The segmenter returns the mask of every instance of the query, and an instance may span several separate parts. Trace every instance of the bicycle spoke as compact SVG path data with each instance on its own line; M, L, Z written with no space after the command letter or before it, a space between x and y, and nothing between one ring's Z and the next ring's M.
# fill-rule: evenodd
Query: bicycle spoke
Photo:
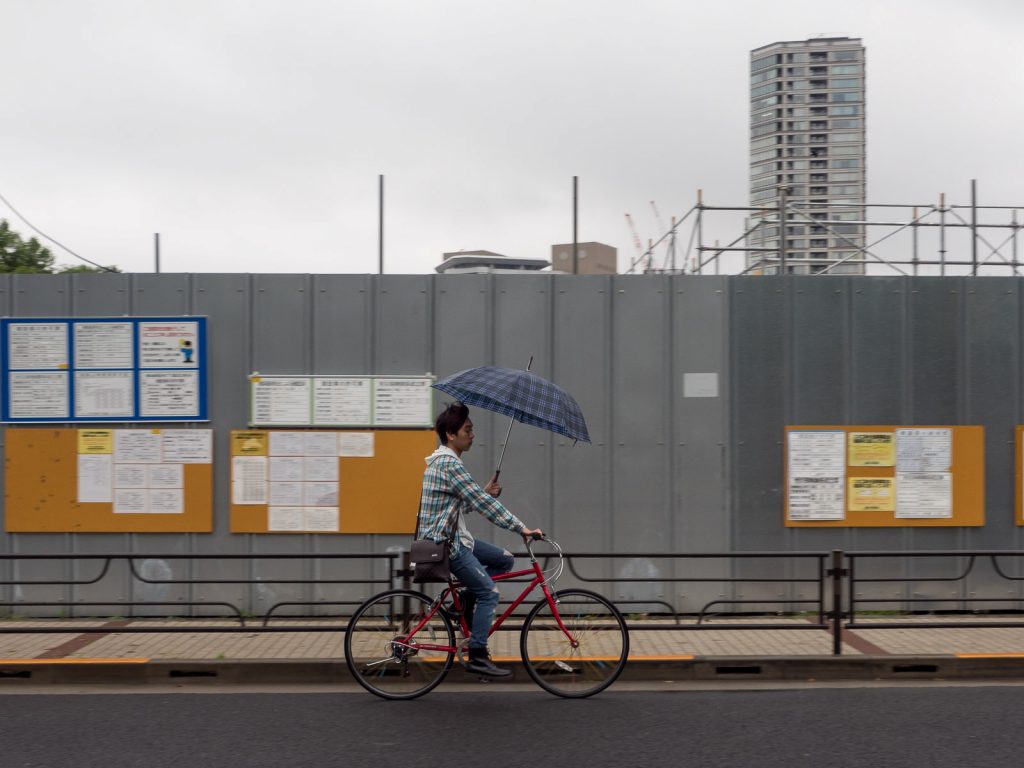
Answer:
M521 654L528 673L543 688L554 694L569 697L582 697L592 695L607 687L618 677L625 665L629 644L624 620L612 604L597 594L584 590L564 590L557 594L559 616L569 636L561 629L546 600L536 605L525 621L521 637Z
M407 637L410 631L421 624L429 612L432 600L418 592L396 590L376 596L358 609L349 624L345 639L345 655L350 671L364 688L384 698L395 699L413 698L429 691L441 682L452 664L452 651L421 649L418 643L447 647L454 647L454 635L448 620L438 612L431 616L412 638Z

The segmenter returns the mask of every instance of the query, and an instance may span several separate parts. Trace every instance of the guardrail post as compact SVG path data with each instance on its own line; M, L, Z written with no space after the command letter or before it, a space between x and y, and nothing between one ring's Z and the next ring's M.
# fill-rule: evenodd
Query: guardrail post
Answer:
M398 572L401 580L401 588L407 590L412 588L411 576L412 572L411 557L411 553L407 550L403 550L400 557L401 566Z
M842 622L843 618L842 601L842 581L847 572L843 567L843 552L839 550L832 550L832 566L826 573L831 577L832 589L832 607L831 611L833 643L833 655L842 655Z

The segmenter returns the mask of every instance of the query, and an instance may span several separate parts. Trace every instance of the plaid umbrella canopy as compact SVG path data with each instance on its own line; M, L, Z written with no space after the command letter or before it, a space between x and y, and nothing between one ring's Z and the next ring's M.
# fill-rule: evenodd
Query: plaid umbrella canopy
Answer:
M507 369L490 366L482 366L459 372L437 382L433 386L464 403L509 416L517 421L558 433L576 441L590 442L589 434L579 405L571 395L556 385L526 370Z

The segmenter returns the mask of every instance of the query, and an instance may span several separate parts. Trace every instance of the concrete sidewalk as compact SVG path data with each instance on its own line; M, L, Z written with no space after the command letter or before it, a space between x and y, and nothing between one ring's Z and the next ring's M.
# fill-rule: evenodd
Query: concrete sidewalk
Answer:
M995 626L1018 617L865 617L864 624L923 623L942 621L946 627L888 629L861 627L843 632L842 655L832 656L832 633L808 626L807 619L774 617L731 619L751 628L739 630L693 629L663 621L640 623L630 633L631 653L624 678L668 680L747 679L903 679L1024 678L1024 629ZM138 619L0 621L0 687L28 683L139 682L334 683L351 681L343 656L344 621L280 619L271 625L289 631L267 632L256 626L229 632L215 630L240 627L226 620ZM492 654L498 662L518 668L518 631L505 631L492 639ZM179 632L124 633L123 629L183 629ZM332 628L327 631L301 631L311 625ZM969 622L993 626L971 627L955 626ZM793 629L757 627L787 625Z

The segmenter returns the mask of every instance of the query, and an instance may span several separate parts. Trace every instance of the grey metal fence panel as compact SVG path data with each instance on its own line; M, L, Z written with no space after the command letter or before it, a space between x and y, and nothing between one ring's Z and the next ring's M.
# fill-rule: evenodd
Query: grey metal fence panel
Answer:
M533 354L535 371L564 385L582 404L594 443L581 446L520 424L514 427L503 467L504 501L529 524L548 528L572 551L660 551L959 548L1024 547L1020 527L1014 524L1013 426L1021 421L1024 314L1019 278L587 276L553 275L81 275L0 275L0 312L8 316L204 315L210 318L210 425L215 434L215 522L212 534L0 534L0 552L65 554L133 550L148 578L380 578L380 564L160 560L156 553L376 553L408 545L408 536L239 535L228 532L229 431L248 424L248 373L411 374L430 372L440 377L474 365L524 366ZM979 424L986 428L986 525L979 529L786 529L783 525L783 428L798 423ZM85 601L113 599L224 600L256 612L279 600L325 602L354 598L360 587L279 585L150 585L118 566L104 586L5 588L0 599ZM694 574L695 565L638 557L621 563L585 562L588 577L648 575L649 584L597 585L626 599L667 599L687 609L714 597L757 599L801 596L801 587L672 585L667 578ZM982 588L1019 598L1022 592L983 567L959 586L934 580L941 564L880 562L886 574L903 568L923 578L916 589L952 607ZM474 409L478 440L465 460L479 480L490 476L504 443L508 420ZM90 566L57 560L8 566L6 576L71 578L85 574ZM718 373L719 397L686 398L683 380L686 373ZM718 561L699 564L706 574L764 576L775 564L751 563L737 568ZM867 584L865 593L912 597L913 587ZM473 529L512 547L518 542L480 522Z

